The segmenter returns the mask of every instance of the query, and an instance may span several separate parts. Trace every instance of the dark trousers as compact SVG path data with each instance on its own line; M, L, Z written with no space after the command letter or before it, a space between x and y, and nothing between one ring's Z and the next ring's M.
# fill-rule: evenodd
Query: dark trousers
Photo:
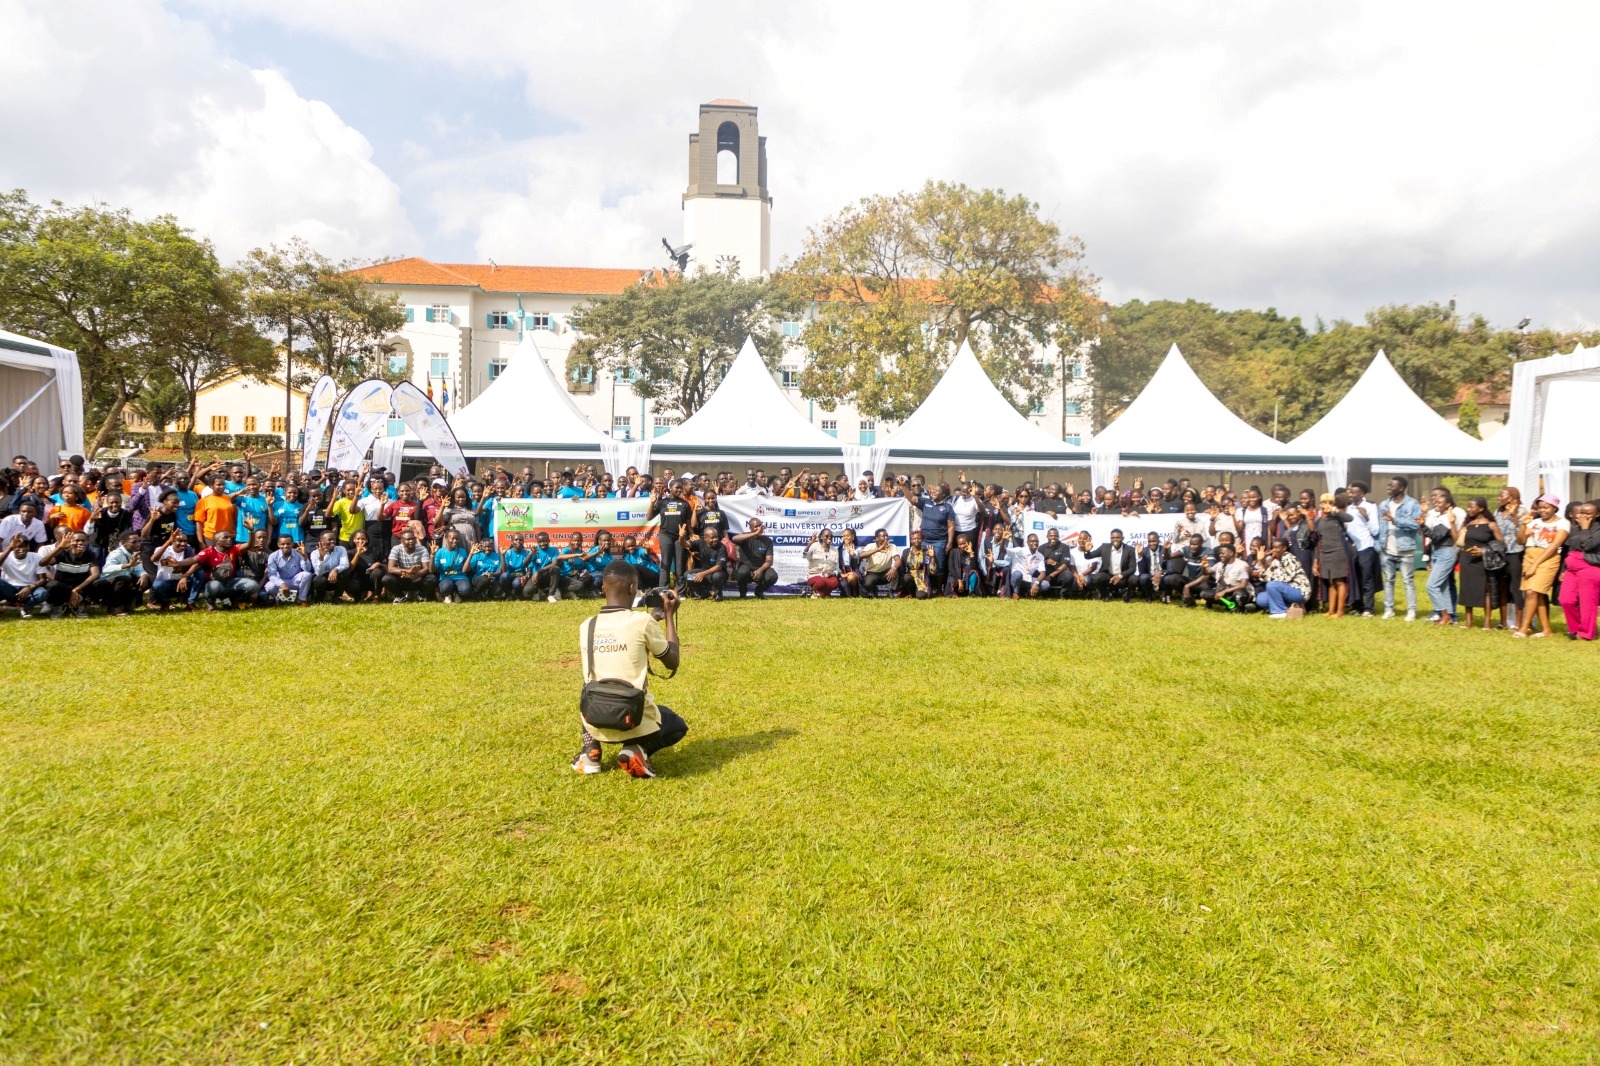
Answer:
M570 597L580 597L587 596L593 593L595 587L592 577L589 573L585 572L576 575L561 577L561 592Z
M1182 596L1183 587L1187 582L1185 575L1166 573L1161 576L1160 587L1162 594L1170 596Z
M666 706L658 705L660 729L655 732L623 743L637 745L648 755L652 755L679 742L688 732L687 722ZM582 745L585 750L598 750L599 742L585 728L583 732Z
M108 579L102 577L91 586L89 593L110 610L132 610L138 591L136 578L127 574Z
M746 563L739 563L735 570L735 581L740 598L744 598L748 586L755 584L755 595L759 598L763 597L765 592L777 583L777 575L773 568L769 568L757 578L754 573L757 567L753 567Z
M313 576L311 585L310 600L319 602L330 597L336 598L345 591L348 570L339 570Z
M861 594L865 596L878 596L878 589L886 587L892 589L892 584L890 580L891 571L881 572L869 571L862 572L860 579Z
M684 548L677 534L658 533L658 544L662 567L660 577L662 586L669 585L682 577L684 565Z
M1115 585L1111 584L1113 575L1102 570L1096 573L1090 578L1095 594L1104 600L1115 596L1119 597L1126 601L1130 599L1137 579L1124 579Z
M493 599L500 588L499 574L479 574L471 579L472 597L476 599Z
M354 599L363 599L369 591L375 592L380 589L384 571L383 567L375 564L367 567L359 573L353 570L347 572L346 590Z
M430 600L438 589L436 579L431 575L424 575L418 578L409 578L386 573L381 580L383 595L393 597L404 595L411 595Z
M698 577L691 575L687 577L687 589L689 594L697 598L713 597L720 600L727 582L727 575L724 569L719 568L708 574Z
M1356 552L1354 556L1354 571L1352 575L1352 609L1358 609L1363 613L1374 613L1377 593L1382 581L1382 575L1378 551L1374 547Z
M1151 574L1136 574L1132 581L1132 591L1147 601L1153 597L1155 585Z
M560 575L557 567L552 566L546 569L537 571L530 576L525 595L532 597L547 597L557 592Z

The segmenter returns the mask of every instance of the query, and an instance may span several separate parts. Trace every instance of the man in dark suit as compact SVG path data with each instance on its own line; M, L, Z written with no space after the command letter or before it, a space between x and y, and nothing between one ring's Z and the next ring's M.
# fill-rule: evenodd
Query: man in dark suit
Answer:
M1158 590L1163 569L1165 555L1159 533L1152 532L1147 535L1147 544L1136 552L1136 570L1134 578L1134 589L1146 600L1152 599Z
M1097 594L1102 600L1117 596L1130 603L1138 568L1137 554L1134 548L1124 543L1124 535L1120 529L1112 529L1109 542L1092 549L1087 554L1100 560L1100 564L1093 576Z

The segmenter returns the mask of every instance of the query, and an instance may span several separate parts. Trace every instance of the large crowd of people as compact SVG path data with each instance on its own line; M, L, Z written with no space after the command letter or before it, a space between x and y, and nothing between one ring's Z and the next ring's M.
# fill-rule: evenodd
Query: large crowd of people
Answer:
M23 455L0 472L0 607L25 617L85 615L92 606L119 617L137 610L214 610L335 603L587 598L598 596L604 568L616 559L632 563L646 586L672 586L695 598L762 597L778 583L773 544L758 520L733 530L718 498L745 495L840 501L904 497L912 513L909 545L895 546L885 532L819 531L803 550L810 596L1061 598L1157 602L1289 619L1304 614L1419 619L1416 568L1425 567L1429 621L1537 638L1551 634L1550 604L1561 604L1569 638L1594 641L1600 594L1600 505L1543 495L1526 505L1516 487L1459 502L1442 486L1417 500L1404 477L1390 478L1380 494L1358 481L1330 493L1190 484L1186 479L1077 490L1070 484L929 484L919 475L867 473L857 480L810 470L626 473L620 478L584 465L542 477L496 465L478 479L448 478L440 468L410 480L389 472L291 471L257 467L248 451L241 460L177 463L144 469L93 468L76 455L48 474ZM555 544L548 536L495 538L495 504L500 498L581 498L642 497L659 525L655 549L626 534L573 532ZM1042 540L1024 525L1026 513L1123 515L1147 532L1137 543L1114 528L1101 544L1086 532L1066 542L1051 528Z

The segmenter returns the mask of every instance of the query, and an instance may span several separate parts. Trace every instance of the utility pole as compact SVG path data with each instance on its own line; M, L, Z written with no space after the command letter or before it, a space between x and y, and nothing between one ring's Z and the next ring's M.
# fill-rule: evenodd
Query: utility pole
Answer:
M1278 440L1279 424L1279 406L1280 402L1279 398L1275 398L1273 429L1272 435L1274 440Z
M285 407L284 444L284 469L286 476L293 468L291 451L292 441L292 411L293 407L292 374L293 313L286 317L285 364Z

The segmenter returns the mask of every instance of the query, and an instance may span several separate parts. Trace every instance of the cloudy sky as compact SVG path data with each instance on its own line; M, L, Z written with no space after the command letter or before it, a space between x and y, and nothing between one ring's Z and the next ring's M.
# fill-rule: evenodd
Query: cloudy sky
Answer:
M1600 6L1583 2L1506 4L1358 0L1341 3L1039 2L545 4L516 0L0 0L0 185L73 202L95 199L176 215L229 256L298 233L334 255L570 265L660 266L660 236L679 237L687 145L700 101L729 96L757 103L768 144L776 250L792 255L809 226L860 196L913 188L932 176L1021 192L1084 241L1109 298L1184 297L1332 319L1384 302L1449 299L1510 325L1525 313L1554 326L1600 325Z

